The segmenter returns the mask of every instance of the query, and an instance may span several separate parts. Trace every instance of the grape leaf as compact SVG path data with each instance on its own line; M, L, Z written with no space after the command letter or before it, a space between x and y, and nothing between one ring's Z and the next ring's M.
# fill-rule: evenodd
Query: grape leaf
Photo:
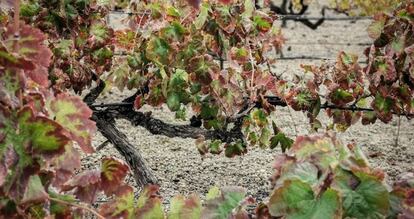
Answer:
M40 202L45 201L49 197L44 188L41 181L40 177L37 175L33 175L31 176L30 176L28 184L22 200L21 203L23 204L27 204L33 202Z
M138 110L142 107L144 103L143 102L143 96L141 95L139 95L135 98L134 103L134 109Z
M351 93L342 89L338 88L339 89L336 89L330 93L329 97L332 103L339 106L343 106L347 104L348 103L352 102L354 99L354 98Z
M166 40L163 39L158 37L153 37L148 43L148 45L146 49L146 57L150 60L154 61L155 63L168 64L170 57L170 52L171 48L169 44Z
M282 149L282 152L285 152L287 148L288 149L289 149L293 143L293 140L286 136L284 133L280 132L278 133L270 139L270 148L272 149L276 147L279 143Z
M164 213L161 205L161 201L158 197L157 192L158 194L158 186L152 185L147 187L146 187L140 196L138 200L136 209L135 214L135 218L139 219L154 218L164 218Z
M131 30L128 30L120 31L119 30L115 32L114 37L115 37L114 42L118 47L130 50L134 48L136 43L135 40L135 32Z
M24 87L24 80L17 74L11 71L7 71L3 72L0 72L0 81L3 83L0 83L0 103L5 106L9 106L12 108L16 108L20 103L21 105L20 100L17 96L17 91L21 88L19 87Z
M240 141L236 141L238 142L226 144L224 147L225 147L225 156L230 158L235 156L238 155L242 155L246 153L247 151L245 143L244 143Z
M80 98L76 96L71 96L63 93L58 95L57 95L56 99L52 100L50 104L50 109L51 113L55 116L57 122L63 126L66 129L68 137L72 138L73 140L77 142L84 152L89 153L95 152L91 144L91 137L95 133L96 129L95 122L89 119L92 115L92 112L89 108Z
M39 116L35 116L31 108L27 106L16 113L5 113L0 107L0 117L2 120L0 123L0 130L3 136L0 136L0 165L2 169L6 168L13 171L0 171L7 175L1 181L4 186L3 191L15 200L20 200L27 189L28 183L35 183L31 186L36 186L36 181L29 182L29 177L37 172L40 166L39 161L61 154L69 140L63 133L63 128L55 122L45 117ZM29 193L26 199L30 200L31 198Z
M171 201L171 209L168 215L168 219L187 219L200 218L201 214L201 202L200 200L197 196L193 195L186 199L182 196L178 196L174 197Z
M384 19L379 19L381 20L376 20L369 25L367 30L368 34L372 39L376 39L379 38L383 30L385 23Z
M386 187L378 177L362 172L355 172L355 176L341 171L341 174L337 174L334 181L334 188L339 188L343 196L343 200L344 216L355 218L382 218L387 216L390 207L389 198L389 194ZM356 184L352 182L357 182Z
M117 218L121 219L125 218L132 219L134 218L134 210L135 208L134 195L132 187L126 185L122 185L124 186L119 187L117 193L116 199L108 202L102 205L99 209L99 213L106 218L112 219L113 218Z
M205 208L203 208L201 218L206 218L225 219L229 218L232 214L233 210L240 205L245 196L246 192L243 188L237 187L224 187L220 189L213 187L206 196L207 200L205 204Z
M372 106L376 112L378 118L382 121L386 123L390 121L392 118L392 108L394 104L394 100L391 98L387 96L388 97L384 97L379 93L377 93L373 102L372 101Z
M27 60L34 64L34 68L25 70L25 74L34 81L40 85L45 87L49 84L48 75L48 68L51 62L52 53L48 47L43 43L46 39L46 35L42 33L39 29L31 27L32 26L24 24L20 26L20 32L19 30L20 37L18 41L14 40L14 33L13 26L8 26L5 36L9 43L5 44L9 51L14 51L15 48L18 48L18 56L22 57Z
M50 213L56 217L57 218L65 218L70 216L74 216L73 213L74 213L72 207L69 205L58 202L52 200L50 203ZM49 195L50 197L58 199L68 203L75 203L76 201L75 197L74 197L70 195L64 195L49 191Z
M110 35L108 28L105 24L98 22L96 22L92 24L90 28L90 33L98 42L102 42L108 39Z
M91 204L95 202L96 201L97 193L98 193L100 189L101 177L101 172L97 170L91 170L89 171L85 171L66 182L62 187L63 192L64 191L69 191L73 189L75 189L73 194L79 199L84 202L91 203Z
M341 200L338 192L332 189L328 189L318 196L314 194L311 187L307 184L299 180L294 180L290 181L285 181L283 185L274 191L269 201L268 207L271 215L277 217L283 217L289 219L310 219L329 218L338 219L342 218L341 204Z
M167 98L167 105L171 111L177 111L179 110L181 105L180 100L180 98L179 94L178 94L174 92L175 93L170 93Z
M107 196L109 196L113 194L118 188L118 186L122 184L124 179L127 174L129 170L128 166L122 162L114 158L103 158L101 164L101 187Z
M58 188L70 179L73 175L76 169L80 169L81 165L80 155L78 151L74 148L72 144L67 144L65 147L65 152L54 160L52 164L55 168L55 176L52 183L54 186Z
M210 5L209 7L208 3L203 3L201 6L200 12L196 19L195 18L194 24L196 28L197 29L201 29L204 25L207 20L209 9L210 11Z

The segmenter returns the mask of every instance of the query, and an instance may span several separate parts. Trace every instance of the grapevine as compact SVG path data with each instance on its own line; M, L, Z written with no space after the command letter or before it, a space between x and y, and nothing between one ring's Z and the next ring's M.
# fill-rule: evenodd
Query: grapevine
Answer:
M272 66L277 64L276 52L280 52L286 39L276 21L280 17L267 3L259 7L252 0L236 1L221 0L203 1L132 1L128 3L115 1L71 0L59 1L28 0L0 2L0 216L7 218L74 218L92 214L99 218L248 218L253 216L246 208L257 203L242 187L211 187L203 203L196 194L188 197L178 196L172 199L169 212L164 211L158 191L157 180L145 166L145 160L115 125L115 119L125 119L137 126L142 126L154 134L195 138L199 154L223 154L228 157L240 156L248 152L249 147L281 147L284 153L276 158L274 175L272 179L273 192L268 202L257 205L254 215L258 218L408 218L413 217L414 176L408 172L389 189L382 171L370 167L369 162L356 144L344 145L334 137L333 131L343 131L359 121L366 125L379 121L387 123L396 115L412 118L414 114L414 3L407 1L383 1L375 7L370 7L370 1L356 1L349 4L341 4L336 1L337 11L371 15L377 12L367 32L375 42L364 51L368 61L365 66L361 66L357 56L343 52L339 53L335 64L302 65L305 75L292 82L272 73ZM286 106L306 113L312 130L326 129L327 133L290 139L271 118L277 106ZM126 162L110 157L103 158L99 169L81 171L81 155L96 152L91 142L96 131L101 132L125 158ZM158 107L165 103L178 119L186 120L189 109L193 115L190 125L172 125L152 117L150 112L143 112L143 105ZM131 12L127 20L129 28L125 30L114 30L108 26L106 18L114 6L113 2ZM119 103L96 103L100 95L111 85L120 90L132 90L136 93ZM131 170L138 185L144 187L137 199L132 187L123 180ZM92 207L100 194L112 199L97 208ZM332 120L328 125L319 121L320 111L325 111ZM292 1L292 7L300 11L308 4ZM87 93L82 100L81 93Z

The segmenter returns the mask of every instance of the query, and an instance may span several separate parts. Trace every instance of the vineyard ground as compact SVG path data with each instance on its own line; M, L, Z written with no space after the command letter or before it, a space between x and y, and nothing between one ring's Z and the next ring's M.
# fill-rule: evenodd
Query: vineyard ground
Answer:
M230 159L225 157L224 154L214 156L210 155L202 158L197 150L193 139L171 138L151 134L143 128L130 125L128 121L118 120L117 127L128 136L128 140L138 148L159 181L161 187L160 191L166 205L171 197L178 194L187 195L193 193L198 193L203 197L211 186L219 186L234 185L245 187L250 195L254 196L259 201L268 196L270 191L269 178L273 172L274 156L282 151L278 148L272 150L249 147L246 155ZM398 145L395 145L398 125L398 117L388 124L378 122L373 125L365 126L358 123L350 128L345 132L337 135L342 142L347 143L354 141L364 150L373 166L381 168L387 173L389 182L401 173L407 171L414 170L414 122L401 117L401 124ZM339 22L326 22L315 31L309 29L299 23L289 22L284 30L285 35L288 40L283 52L286 57L303 55L335 58L338 51L343 50L360 54L364 47L355 44L370 42L365 30L370 21L341 21ZM291 137L310 133L305 114L282 107L276 111L274 118L277 125ZM278 62L274 70L278 73L284 73L284 77L289 77L295 73L300 73L300 64L319 63L321 61L299 60L285 60ZM97 168L102 157L109 156L122 157L113 146L107 145L104 149L92 155L83 157L84 168ZM174 119L174 114L169 112L168 107L164 106L158 109L143 108L147 111L153 111L152 115L170 123L184 123ZM97 102L107 103L118 102L128 95L128 91L121 94L118 90L114 89L101 97ZM107 140L98 133L95 137L93 143L95 147ZM119 16L111 19L112 24L119 22ZM136 184L131 176L126 179L132 185ZM328 119L320 118L323 122L327 123ZM327 16L337 16L332 13ZM363 55L360 60L364 60Z

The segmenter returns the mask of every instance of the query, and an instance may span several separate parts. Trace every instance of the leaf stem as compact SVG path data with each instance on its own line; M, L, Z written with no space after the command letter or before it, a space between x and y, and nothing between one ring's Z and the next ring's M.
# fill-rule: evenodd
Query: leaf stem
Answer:
M68 202L63 200L51 197L49 197L49 200L57 202L63 204L72 206L86 210L90 212L96 216L100 219L105 219L105 217L104 217L98 213L98 212L91 208L87 206L79 204L73 203Z

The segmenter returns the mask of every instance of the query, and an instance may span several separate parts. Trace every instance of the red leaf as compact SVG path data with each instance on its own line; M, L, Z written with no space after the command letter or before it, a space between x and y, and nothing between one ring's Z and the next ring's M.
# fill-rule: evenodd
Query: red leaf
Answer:
M54 161L55 173L56 171L55 176L53 181L53 185L58 188L66 182L72 177L75 170L80 168L81 166L80 155L78 151L74 148L72 144L67 144L65 147L65 153L63 154Z
M137 111L138 110L143 106L143 99L142 95L140 95L136 97L134 101L134 107Z
M96 196L100 188L101 176L100 178L101 174L100 171L94 170L90 171L87 171L80 174L76 176L67 182L62 188L63 191L68 191L74 189L75 189L74 193L76 197L80 199L80 200L88 203L92 203L96 201Z
M187 1L189 4L190 5L193 7L198 9L200 4L201 0L187 0Z
M18 47L18 56L30 61L35 65L35 69L25 71L28 77L40 85L47 86L49 82L48 79L48 68L51 62L52 53L48 47L43 43L46 39L46 35L42 33L42 31L29 25L21 24L19 32L20 37L18 41L14 40L13 41L15 32L13 26L11 25L8 26L5 36L6 39L14 43L9 44L5 45L8 47L8 51L13 51Z
M107 196L112 195L117 190L118 186L122 184L124 179L128 172L129 168L127 165L120 161L115 159L116 158L105 158L102 160L101 169L101 186Z
M115 218L131 218L135 206L129 204L134 201L134 195L132 187L131 187L127 185L122 185L124 186L119 187L116 195L116 199L106 203L102 205L99 209L99 213L106 218L110 219Z

